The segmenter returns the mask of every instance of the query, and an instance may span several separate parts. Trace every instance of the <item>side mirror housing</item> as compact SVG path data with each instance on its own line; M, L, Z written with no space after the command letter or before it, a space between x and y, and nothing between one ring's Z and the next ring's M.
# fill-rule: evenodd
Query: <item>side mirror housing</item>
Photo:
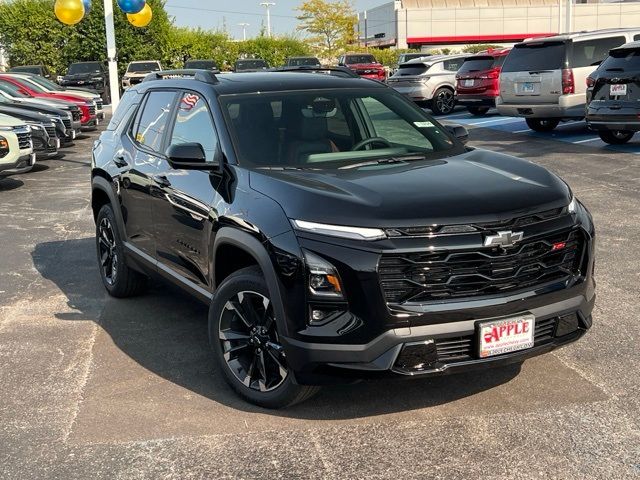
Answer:
M219 162L207 162L206 155L204 149L200 143L183 143L169 146L166 152L166 155L171 166L176 169L211 170L219 168Z
M462 144L466 144L468 142L469 136L468 130L464 126L456 124L452 124L444 126L448 132L459 140Z

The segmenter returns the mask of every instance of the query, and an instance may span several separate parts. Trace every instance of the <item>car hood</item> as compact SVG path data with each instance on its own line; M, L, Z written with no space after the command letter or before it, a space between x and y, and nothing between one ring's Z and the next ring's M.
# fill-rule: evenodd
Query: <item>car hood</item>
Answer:
M318 171L306 170L258 169L250 172L250 184L253 189L271 198L280 204L289 218L329 224L370 227L401 227L434 224L452 224L504 220L523 214L537 212L569 205L571 194L569 187L555 175L538 165L517 158L482 150L474 150L464 154L439 160L368 166L356 169Z
M38 112L21 108L12 107L14 106L8 107L3 104L0 108L0 113L14 117L23 120L33 121L40 122L47 122L51 121L51 118L43 113Z
M0 126L12 127L24 125L24 121L13 117L3 113L0 113Z

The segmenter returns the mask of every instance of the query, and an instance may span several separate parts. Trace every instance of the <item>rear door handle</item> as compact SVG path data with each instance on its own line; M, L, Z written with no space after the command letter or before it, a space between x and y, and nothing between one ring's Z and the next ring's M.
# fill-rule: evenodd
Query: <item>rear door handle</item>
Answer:
M170 181L168 179L165 175L154 175L152 178L154 182L158 185L162 187L170 187L171 185Z

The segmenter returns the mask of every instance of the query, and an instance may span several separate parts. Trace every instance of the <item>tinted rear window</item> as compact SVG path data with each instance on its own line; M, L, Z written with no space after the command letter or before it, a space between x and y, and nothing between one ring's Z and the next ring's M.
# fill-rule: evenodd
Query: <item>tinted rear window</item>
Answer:
M593 66L597 65L604 60L611 49L625 44L625 37L606 37L602 38L580 41L574 40L569 61L569 67L574 68Z
M599 69L599 71L640 71L640 49L619 49L611 52L610 56L606 58Z
M495 57L487 56L485 57L476 57L472 59L467 59L463 64L458 73L463 73L488 70L493 68Z
M564 68L566 57L566 44L563 42L535 42L533 43L519 44L514 47L507 57L502 68L502 72L536 71L543 70L555 70Z
M420 63L411 64L413 63L408 63L399 65L398 71L394 76L418 75L425 73L430 67Z
M262 60L245 60L236 62L236 69L255 69L268 68L266 61Z
M287 63L288 66L316 66L321 64L318 59L314 57L301 57L299 58L290 58Z
M206 60L202 61L194 60L196 61L187 61L185 64L185 68L196 69L217 69L217 66L215 62Z

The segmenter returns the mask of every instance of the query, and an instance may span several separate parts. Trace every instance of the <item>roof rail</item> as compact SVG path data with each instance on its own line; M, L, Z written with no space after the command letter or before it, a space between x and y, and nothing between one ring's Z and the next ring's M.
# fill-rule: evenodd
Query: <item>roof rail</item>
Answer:
M303 65L299 66L285 66L272 69L271 72L292 72L315 73L323 73L328 75L351 78L361 78L357 74L347 67L319 67L307 65Z
M167 79L186 78L192 78L195 80L211 84L215 84L219 83L214 71L201 69L177 69L175 70L167 70L156 72L152 72L143 79L144 82Z

